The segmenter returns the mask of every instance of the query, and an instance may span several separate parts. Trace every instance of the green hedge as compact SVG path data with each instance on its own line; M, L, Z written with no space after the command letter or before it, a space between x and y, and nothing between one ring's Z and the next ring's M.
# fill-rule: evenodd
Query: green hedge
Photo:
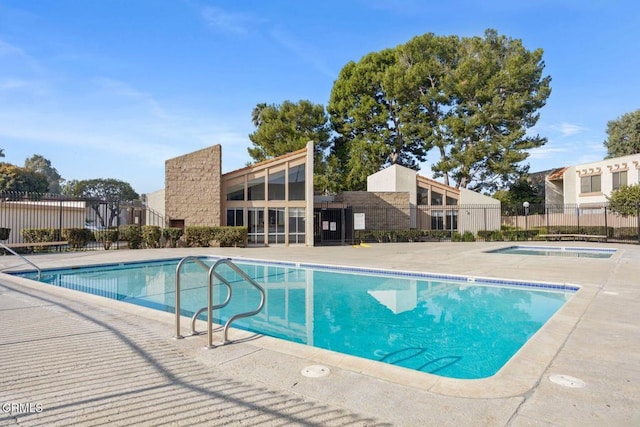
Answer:
M109 250L112 243L118 241L119 236L117 228L111 228L103 230L97 230L93 232L94 238L96 242L102 243L104 249Z
M162 230L162 235L167 241L167 242L171 248L175 248L178 240L181 238L184 233L183 229L179 227L167 227Z
M23 238L26 243L52 242L61 241L60 231L59 229L47 228L25 228L20 231Z
M356 230L355 232L354 239L356 243L371 242L379 243L394 242L409 242L432 241L439 241L450 237L450 231L446 230L431 230L409 229L402 230Z
M245 227L240 227L222 226L218 227L210 226L190 226L186 228L187 244L192 247L209 247L213 246L228 247L246 247L248 239L248 229Z
M131 249L140 249L143 239L141 230L140 226L133 224L119 226L119 239L128 242L128 247Z
M62 230L62 236L65 240L69 242L73 249L81 249L85 247L90 242L95 238L92 231L88 229L84 228L67 228Z
M145 225L141 227L142 238L144 243L146 247L151 248L156 248L160 247L160 240L162 236L162 231L161 227L157 226L149 225Z

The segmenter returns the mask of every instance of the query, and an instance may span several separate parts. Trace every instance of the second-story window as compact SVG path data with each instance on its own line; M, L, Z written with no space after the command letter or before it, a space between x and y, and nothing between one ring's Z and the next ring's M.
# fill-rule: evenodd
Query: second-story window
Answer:
M612 172L612 188L615 190L623 186L627 186L627 171L620 171L616 172Z

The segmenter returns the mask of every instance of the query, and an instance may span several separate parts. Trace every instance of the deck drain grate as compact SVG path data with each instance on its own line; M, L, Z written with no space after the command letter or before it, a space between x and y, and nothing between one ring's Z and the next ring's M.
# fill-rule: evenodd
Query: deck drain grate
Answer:
M328 367L320 365L311 365L302 369L301 374L306 377L313 378L317 378L326 376L330 373L330 369Z
M549 377L550 381L559 385L572 388L581 388L585 387L586 383L580 379L566 375L553 375Z

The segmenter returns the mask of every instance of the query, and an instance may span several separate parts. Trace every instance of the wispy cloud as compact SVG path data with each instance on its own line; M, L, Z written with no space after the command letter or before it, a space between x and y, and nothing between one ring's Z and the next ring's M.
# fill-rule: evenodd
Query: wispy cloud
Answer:
M565 147L550 147L542 146L544 147L537 148L530 150L530 154L529 159L546 159L551 158L560 154L567 153L565 152L570 151Z
M247 14L228 12L216 7L207 6L201 10L201 14L208 25L222 32L238 35L244 35L248 34L251 27L252 18Z
M570 136L582 133L588 131L589 129L585 127L579 125L567 123L561 123L560 125L556 125L552 126L553 129L559 132L564 136Z
M283 47L292 53L303 62L311 65L314 69L328 77L334 79L338 76L335 71L329 68L320 55L310 46L305 44L288 32L278 28L275 28L270 31L271 38Z

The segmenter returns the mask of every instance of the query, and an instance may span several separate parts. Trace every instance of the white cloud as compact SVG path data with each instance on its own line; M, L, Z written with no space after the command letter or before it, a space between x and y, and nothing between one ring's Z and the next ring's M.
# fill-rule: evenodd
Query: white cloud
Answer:
M554 130L558 131L564 136L570 136L582 133L588 131L588 128L583 127L578 125L567 123L560 123L562 124L553 126Z
M306 45L289 33L281 29L274 28L269 32L272 39L292 53L302 61L310 65L315 69L324 75L334 80L337 76L334 70L330 69L317 52L310 46Z
M230 13L216 7L206 6L201 11L201 15L210 26L222 32L240 35L245 35L249 33L251 17L247 15L238 13Z

